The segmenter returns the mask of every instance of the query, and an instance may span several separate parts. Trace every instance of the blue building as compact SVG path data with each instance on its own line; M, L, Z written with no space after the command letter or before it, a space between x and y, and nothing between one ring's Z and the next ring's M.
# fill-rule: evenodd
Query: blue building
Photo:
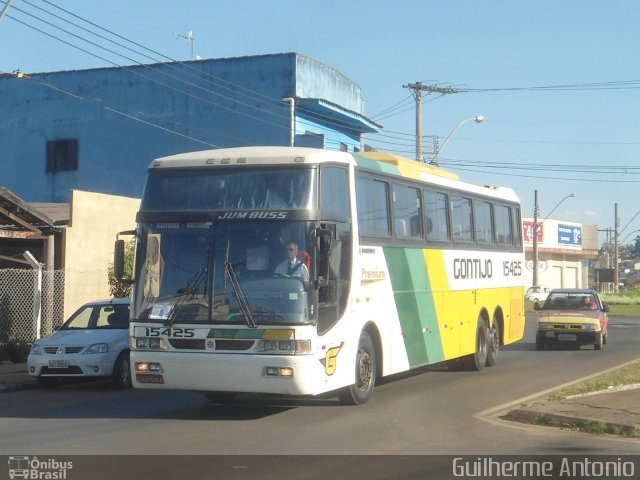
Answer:
M379 131L380 126L362 115L363 103L360 87L337 70L298 53L280 54L32 74L0 75L0 165L2 173L0 184L30 202L68 202L71 189L134 197L141 196L147 166L155 158L182 152L222 147L257 145L297 145L347 151L359 151L362 133Z

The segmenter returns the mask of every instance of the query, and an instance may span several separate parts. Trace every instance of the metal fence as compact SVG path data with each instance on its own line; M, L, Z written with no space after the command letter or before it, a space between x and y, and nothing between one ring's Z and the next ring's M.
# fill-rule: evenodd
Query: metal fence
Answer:
M80 306L89 301L108 297L107 279L104 271L84 272L75 272L66 270L42 271L40 280L38 271L19 269L0 269L0 344L15 339L30 341L50 333Z

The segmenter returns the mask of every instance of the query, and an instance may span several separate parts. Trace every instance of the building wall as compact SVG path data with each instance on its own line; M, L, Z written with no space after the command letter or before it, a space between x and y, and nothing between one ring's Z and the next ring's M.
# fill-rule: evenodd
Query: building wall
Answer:
M0 74L0 165L2 169L2 183L30 202L69 202L69 190L76 189L134 197L141 197L147 167L154 158L182 152L222 147L257 145L288 145L290 141L290 107L281 99L295 96L324 99L354 112L363 110L360 88L337 70L295 52L271 55L136 66L33 74L21 77ZM323 133L326 148L339 150L341 142L347 144L350 152L359 147L359 136L322 116L310 118L301 109L296 124L297 133ZM78 139L78 168L72 171L47 172L47 141Z
M543 223L538 235L538 284L554 288L588 288L588 259L598 256L597 233L597 226L591 225L583 225L579 223L552 219L547 219ZM524 231L523 235L525 248L526 264L524 271L525 285L533 285L533 248L532 229L533 219L523 218Z
M74 190L71 193L71 219L64 236L65 291L75 291L82 289L86 294L86 301L111 297L107 282L109 265L113 263L114 245L117 232L135 229L135 217L140 205L139 199ZM65 303L65 319L80 305Z

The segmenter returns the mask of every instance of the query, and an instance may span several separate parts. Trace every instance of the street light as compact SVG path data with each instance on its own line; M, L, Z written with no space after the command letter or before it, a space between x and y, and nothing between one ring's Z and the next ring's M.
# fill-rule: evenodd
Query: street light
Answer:
M538 221L539 215L538 190L534 190L534 211L533 234L533 283L532 281L534 287L539 285L538 278L538 268L539 258L538 251L538 229L550 216L566 199L575 197L574 193L569 194L560 200L541 222Z
M432 160L428 163L432 165L438 166L437 159L440 154L456 131L465 124L469 122L473 121L477 123L481 123L484 122L485 118L483 115L477 115L475 117L463 120L449 133L441 147L436 148Z

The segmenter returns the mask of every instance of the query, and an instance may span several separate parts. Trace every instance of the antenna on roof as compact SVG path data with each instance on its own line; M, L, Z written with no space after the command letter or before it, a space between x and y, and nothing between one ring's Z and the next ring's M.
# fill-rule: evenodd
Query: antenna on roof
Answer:
M194 45L195 39L192 31L189 31L187 35L183 35L178 33L174 33L176 38L181 38L185 39L189 42L191 49L191 60L197 59L194 55Z

